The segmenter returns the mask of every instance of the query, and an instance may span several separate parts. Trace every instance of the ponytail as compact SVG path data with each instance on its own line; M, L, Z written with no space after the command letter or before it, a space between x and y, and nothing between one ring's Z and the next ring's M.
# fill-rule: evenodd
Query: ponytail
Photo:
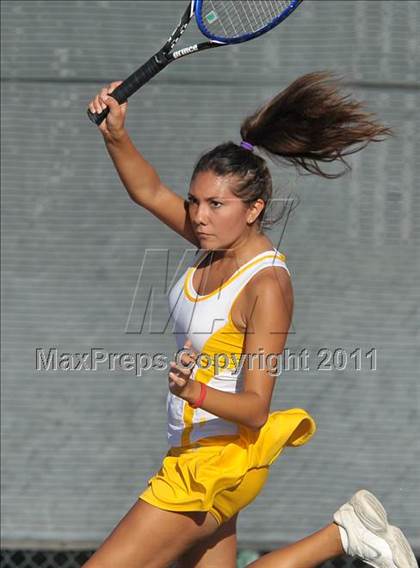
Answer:
M307 74L299 78L245 120L241 126L241 138L256 146L275 161L286 162L302 168L308 172L327 178L339 178L352 168L343 157L361 150L371 142L383 141L386 135L393 135L392 130L376 122L373 114L361 110L365 103L350 99L348 95L344 96L338 91L339 84L328 71ZM331 162L340 160L346 168L337 174L329 174L321 169L320 162Z

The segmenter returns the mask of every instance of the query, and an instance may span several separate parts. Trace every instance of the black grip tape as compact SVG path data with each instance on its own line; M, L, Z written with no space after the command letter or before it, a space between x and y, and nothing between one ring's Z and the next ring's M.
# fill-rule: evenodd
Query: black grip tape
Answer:
M170 61L161 53L160 53L150 58L145 64L138 69L114 90L110 95L121 104L122 104L132 95L164 68L167 66ZM99 126L109 113L109 108L107 108L100 113L92 113L89 108L87 113L90 120Z

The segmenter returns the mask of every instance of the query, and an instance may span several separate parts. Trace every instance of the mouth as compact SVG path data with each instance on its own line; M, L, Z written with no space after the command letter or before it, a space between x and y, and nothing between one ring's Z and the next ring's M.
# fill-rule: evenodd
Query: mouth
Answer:
M206 233L198 232L197 231L197 235L201 237L209 237L213 235L211 235Z

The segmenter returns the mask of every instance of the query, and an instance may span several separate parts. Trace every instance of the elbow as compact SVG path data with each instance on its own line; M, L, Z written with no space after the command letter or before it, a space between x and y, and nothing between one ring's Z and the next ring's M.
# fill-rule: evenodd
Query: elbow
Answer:
M265 414L259 417L257 415L254 419L251 424L248 425L249 428L254 431L258 431L264 426L267 421L268 417L268 416L267 412Z
M144 207L144 205L142 201L141 200L140 196L136 193L132 191L129 191L126 187L128 195L132 202L139 206Z
M269 407L267 408L266 402L262 400L260 396L256 393L252 393L253 400L252 401L252 405L249 414L249 418L247 426L254 431L259 431L264 425L267 421L269 414Z

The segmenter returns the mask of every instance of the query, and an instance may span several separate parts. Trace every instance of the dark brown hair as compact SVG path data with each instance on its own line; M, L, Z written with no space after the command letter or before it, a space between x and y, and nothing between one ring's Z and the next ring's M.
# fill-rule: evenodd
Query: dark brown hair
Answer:
M302 175L315 174L328 179L336 179L352 169L344 157L361 150L370 143L384 140L387 135L392 135L391 129L374 121L374 114L363 110L365 103L350 99L350 95L339 93L339 80L328 71L307 74L297 79L288 87L243 121L240 131L241 137L276 162L294 165ZM234 176L238 179L232 192L246 203L251 203L260 198L267 204L257 219L260 231L265 224L269 227L281 218L284 212L270 224L264 221L267 206L271 201L273 192L271 175L265 159L233 142L227 142L202 155L196 164L192 176L191 182L199 172L210 170L221 176ZM337 160L344 164L344 170L334 174L321 170L321 164Z

